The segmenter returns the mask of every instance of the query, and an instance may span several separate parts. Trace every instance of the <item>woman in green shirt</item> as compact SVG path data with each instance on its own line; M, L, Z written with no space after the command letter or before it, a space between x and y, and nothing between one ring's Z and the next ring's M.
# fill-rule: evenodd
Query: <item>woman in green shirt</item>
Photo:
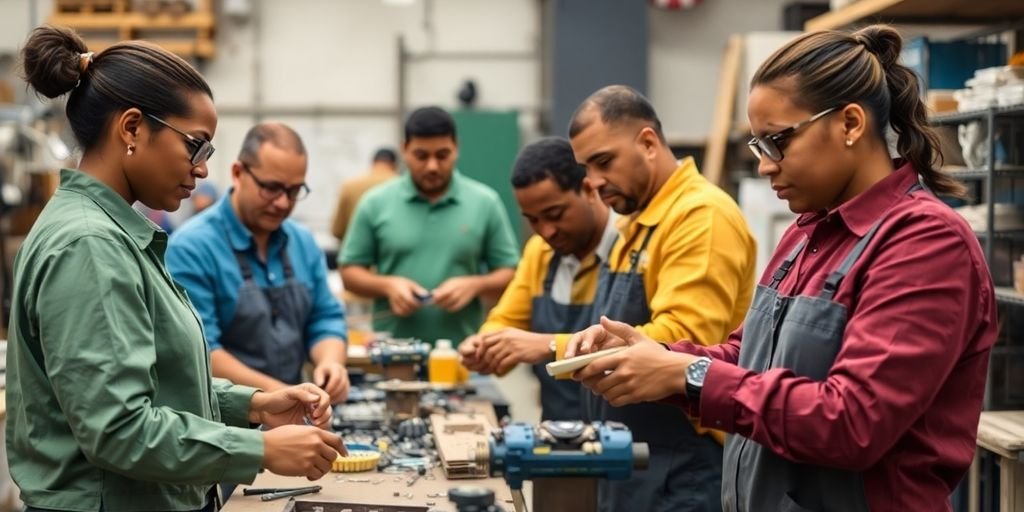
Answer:
M324 430L330 422L329 397L308 383L269 394L211 377L202 326L185 292L169 276L162 261L168 236L130 207L136 200L153 209L174 211L206 174L217 118L211 91L201 76L183 60L153 45L135 41L119 43L94 56L71 30L41 26L32 33L22 52L26 79L39 94L52 98L68 95L66 113L75 137L83 152L78 171L62 170L61 185L32 228L16 258L12 317L9 331L7 392L8 408L7 445L11 472L30 510L107 511L164 511L215 510L214 485L219 482L251 483L261 467L283 475L322 478L343 446L338 436ZM271 429L261 432L250 427L259 422Z

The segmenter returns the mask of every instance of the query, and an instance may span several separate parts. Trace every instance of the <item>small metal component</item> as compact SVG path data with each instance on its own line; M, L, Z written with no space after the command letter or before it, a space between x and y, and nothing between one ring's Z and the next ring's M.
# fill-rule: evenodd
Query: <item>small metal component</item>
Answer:
M427 504L425 505L430 506L435 506L437 502L429 501L425 503Z
M398 491L394 491L393 494L394 497L398 497L400 496L400 492Z
M404 495L407 499L412 500L414 496L412 493L407 493Z

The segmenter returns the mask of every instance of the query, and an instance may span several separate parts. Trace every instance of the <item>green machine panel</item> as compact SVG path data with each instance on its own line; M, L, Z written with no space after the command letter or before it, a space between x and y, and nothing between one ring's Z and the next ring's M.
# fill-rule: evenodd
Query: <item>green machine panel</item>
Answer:
M487 185L497 191L506 209L514 231L521 244L523 240L521 217L510 182L511 170L520 146L520 136L517 111L497 111L463 110L452 113L456 123L459 146L458 168L462 173Z

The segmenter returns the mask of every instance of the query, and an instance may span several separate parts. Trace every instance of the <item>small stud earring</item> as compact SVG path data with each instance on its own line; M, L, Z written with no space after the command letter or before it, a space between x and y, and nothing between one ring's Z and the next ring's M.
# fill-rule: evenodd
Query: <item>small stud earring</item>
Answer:
M128 156L132 156L134 152L135 147L132 145L128 145L127 148L127 154Z
M848 147L852 147L853 143L853 140L849 139L846 139L845 141L845 145Z

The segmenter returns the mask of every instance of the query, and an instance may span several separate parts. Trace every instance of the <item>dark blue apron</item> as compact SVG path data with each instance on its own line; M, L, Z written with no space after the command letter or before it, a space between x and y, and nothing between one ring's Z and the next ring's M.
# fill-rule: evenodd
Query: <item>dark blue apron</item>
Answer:
M572 333L580 331L589 326L593 316L593 304L560 304L551 299L551 291L555 275L562 257L556 254L551 259L543 284L543 294L533 299L531 312L530 331L538 333ZM546 372L545 366L553 357L531 366L540 383L542 411L541 420L578 420L583 416L580 401L580 384L572 380L557 380ZM576 276L596 269L583 269Z
M634 471L632 479L624 481L599 481L598 500L601 512L642 511L647 512L720 511L722 448L711 437L698 434L683 411L678 407L650 402L613 408L602 398L584 389L584 418L588 420L610 420L623 422L631 429L634 441L648 443L650 451L649 468L644 471ZM639 251L630 252L630 269L626 272L611 272L606 262L602 267L595 304L599 304L592 322L597 323L601 314L615 320L634 325L649 323L651 319L643 277L637 270L655 228L651 226L646 234Z
M235 253L243 278L243 283L239 289L235 313L231 323L223 332L220 341L223 348L250 368L270 376L287 384L297 384L301 382L301 370L307 359L307 352L304 338L305 326L311 310L311 296L308 288L296 279L291 265L286 243L281 252L285 282L282 286L262 288L254 281L252 269L245 255L239 251Z
M538 333L573 333L589 327L593 314L593 304L561 304L552 300L551 289L561 259L561 255L555 254L551 259L543 285L543 294L532 300L530 331ZM590 512L596 509L596 481L591 478L558 478L548 479L541 478L533 480L533 512ZM548 374L544 367L552 358L531 366L540 383L542 411L541 420L578 420L582 418L581 398L581 384L572 380L557 380ZM576 278L596 269L580 269Z
M883 219L879 219L846 256L838 269L828 275L818 296L783 296L777 290L806 244L806 239L800 242L774 272L769 285L759 285L745 320L738 366L758 373L774 368L787 368L797 376L822 381L826 378L842 346L847 317L846 306L833 301L836 291L875 234ZM866 512L868 508L861 473L794 463L786 460L759 444L737 435L731 435L726 440L722 493L723 509L728 512L758 512L764 510L776 510L782 512ZM906 194L922 188L916 183Z

